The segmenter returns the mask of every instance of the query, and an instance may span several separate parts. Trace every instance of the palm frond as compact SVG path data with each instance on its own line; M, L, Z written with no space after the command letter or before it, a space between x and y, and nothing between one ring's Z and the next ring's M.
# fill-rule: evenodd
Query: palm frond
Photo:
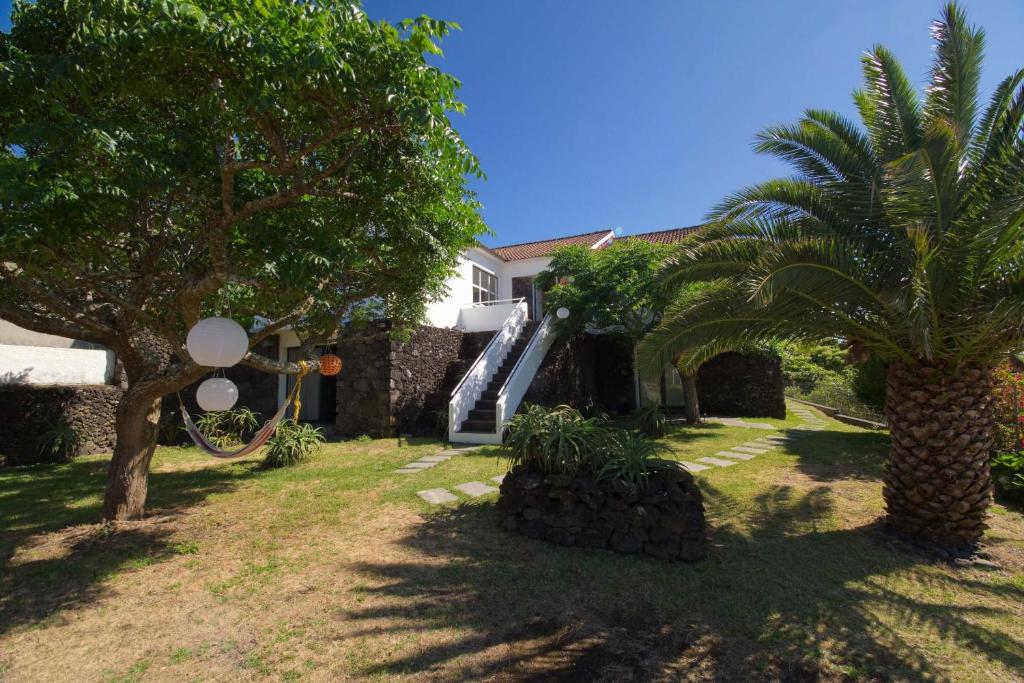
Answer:
M855 99L871 138L876 155L884 162L899 158L917 148L921 138L921 114L918 96L898 61L884 46L878 45L862 57L862 66L867 88L854 94Z
M984 49L985 38L983 30L969 26L965 12L955 3L951 2L944 7L941 18L933 22L931 32L936 48L924 111L926 118L932 122L940 120L945 121L953 128L956 140L961 150L966 150L973 134L977 112L977 99Z

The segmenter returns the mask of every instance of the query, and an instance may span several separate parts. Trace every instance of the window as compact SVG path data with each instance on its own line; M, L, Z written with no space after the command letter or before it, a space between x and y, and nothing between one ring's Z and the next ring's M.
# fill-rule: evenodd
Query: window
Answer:
M498 279L492 274L487 272L476 266L473 266L473 303L484 303L498 300Z

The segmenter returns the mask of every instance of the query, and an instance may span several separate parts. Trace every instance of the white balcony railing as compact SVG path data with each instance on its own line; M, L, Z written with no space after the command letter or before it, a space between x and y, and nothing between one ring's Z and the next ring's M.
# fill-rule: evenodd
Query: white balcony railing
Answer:
M494 331L500 329L505 321L520 304L525 305L525 298L517 298L515 299L506 299L475 303L464 307L460 311L458 327L465 332Z

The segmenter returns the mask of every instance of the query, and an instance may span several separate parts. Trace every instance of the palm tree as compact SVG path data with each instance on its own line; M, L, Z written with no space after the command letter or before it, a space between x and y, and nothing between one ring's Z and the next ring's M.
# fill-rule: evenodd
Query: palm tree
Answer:
M730 196L713 210L709 227L677 251L665 266L664 277L682 293L641 347L644 354L684 350L687 364L695 365L724 348L773 339L810 340L839 337L889 363L886 410L892 441L883 485L888 520L896 530L953 549L971 548L983 532L992 489L988 459L995 427L991 392L993 367L1001 356L1024 347L1024 69L1001 81L979 118L978 87L984 44L984 31L969 25L961 8L950 2L931 29L937 49L922 102L891 52L877 45L862 58L865 86L853 96L864 128L830 111L808 110L796 124L768 128L757 136L756 150L783 158L797 169L794 176L760 183Z

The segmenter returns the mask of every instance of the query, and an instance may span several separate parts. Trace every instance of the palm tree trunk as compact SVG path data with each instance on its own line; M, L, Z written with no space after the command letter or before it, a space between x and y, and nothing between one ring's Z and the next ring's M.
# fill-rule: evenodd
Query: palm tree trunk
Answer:
M687 424L696 424L700 422L700 412L695 373L683 373L681 376L684 388L685 402L685 413Z
M989 457L996 425L992 388L992 368L975 366L954 369L923 363L912 365L893 363L888 369L886 410L891 436L891 447L884 477L884 495L889 523L899 532L956 553L968 552L980 538L986 526L985 519L992 497Z

